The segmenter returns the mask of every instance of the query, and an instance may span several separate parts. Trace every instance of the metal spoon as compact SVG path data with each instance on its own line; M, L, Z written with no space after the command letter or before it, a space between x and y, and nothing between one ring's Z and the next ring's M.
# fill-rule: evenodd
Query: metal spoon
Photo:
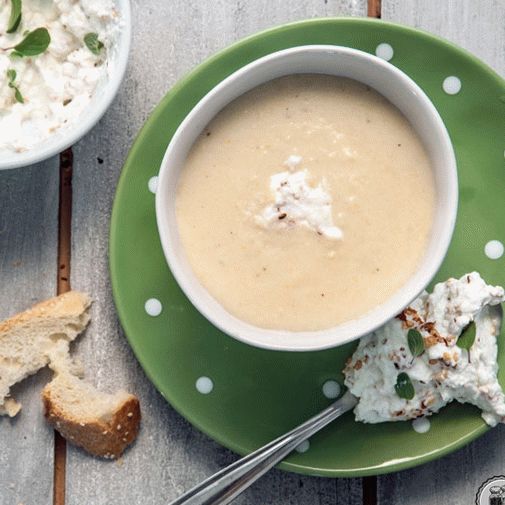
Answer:
M356 405L357 399L347 391L340 399L318 414L304 423L252 453L226 467L190 490L169 505L225 505L229 503L270 469L282 460L304 441L320 430L332 421L351 409Z

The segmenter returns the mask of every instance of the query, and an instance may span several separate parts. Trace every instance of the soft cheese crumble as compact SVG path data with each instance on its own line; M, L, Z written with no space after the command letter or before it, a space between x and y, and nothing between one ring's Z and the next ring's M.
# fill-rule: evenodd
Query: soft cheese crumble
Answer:
M22 21L15 33L5 33L10 13L10 2L4 2L0 7L0 48L13 47L22 40L25 32L44 26L49 32L52 41L44 53L33 57L11 58L9 52L0 50L0 151L20 152L32 148L61 128L71 125L86 108L100 83L107 79L107 59L110 54L118 25L118 14L112 0L24 0L22 4ZM87 33L96 33L104 46L99 55L93 54L85 45L84 38ZM8 87L7 72L10 68L15 70L18 85L25 103L16 102L12 88Z
M341 229L333 224L332 209L332 199L325 187L324 180L314 187L309 184L310 175L307 169L294 171L303 159L298 156L292 155L284 162L288 169L270 176L270 191L275 201L263 209L260 215L255 216L257 223L267 228L286 228L294 226L300 226L308 228L329 239L338 240L343 238L343 233Z
M474 405L481 409L484 420L492 426L505 421L505 397L497 378L498 367L496 338L500 333L501 317L500 303L505 300L504 288L487 285L478 273L475 272L437 284L431 294L424 293L396 318L378 330L360 340L359 346L348 362L344 371L346 387L360 400L354 411L357 420L370 423L407 420L431 415L453 400ZM400 397L395 390L398 374L407 373L415 389L415 396L409 400ZM410 329L415 329L422 335L424 342L424 351L419 357L413 357L408 344L407 334ZM462 332L471 322L475 322L477 332L475 340L469 351L458 347L457 342Z

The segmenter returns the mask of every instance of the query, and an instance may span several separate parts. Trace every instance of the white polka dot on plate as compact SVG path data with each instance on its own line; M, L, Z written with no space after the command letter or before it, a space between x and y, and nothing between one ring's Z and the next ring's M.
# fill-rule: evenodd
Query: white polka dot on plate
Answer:
M296 451L300 453L304 453L308 451L310 447L310 442L307 440L306 440L302 442L295 448Z
M429 419L425 417L421 417L416 419L412 421L412 426L414 430L415 431L421 434L426 433L430 430L431 424Z
M158 180L158 176L154 176L150 178L148 182L148 188L151 193L155 194L157 190Z
M443 89L446 93L450 95L454 95L458 93L461 89L462 86L461 81L458 77L454 76L450 76L445 78L442 85Z
M394 53L393 47L390 44L386 43L380 43L376 48L375 52L376 56L386 61L390 61L393 57Z
M213 381L212 381L209 377L203 376L199 378L198 378L195 384L195 386L198 392L205 395L211 393L214 387Z
M322 391L324 396L329 399L333 399L337 398L340 394L341 390L340 384L337 381L333 380L329 380L324 383L322 387Z
M159 316L161 313L163 308L161 303L159 300L155 298L150 298L152 299L148 299L145 303L145 310L148 315L154 317Z
M487 242L484 249L485 253L487 257L494 260L498 259L502 257L504 253L504 244L497 240L492 240Z

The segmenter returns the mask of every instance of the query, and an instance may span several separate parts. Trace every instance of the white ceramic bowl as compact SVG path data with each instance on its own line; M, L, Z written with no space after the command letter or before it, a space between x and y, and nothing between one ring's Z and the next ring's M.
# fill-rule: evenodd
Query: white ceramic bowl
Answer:
M109 67L108 71L109 75L105 84L99 85L91 102L86 109L71 126L59 130L39 144L28 150L20 153L3 153L0 157L0 170L16 168L31 165L47 159L63 151L75 143L90 131L101 118L113 101L118 91L126 70L130 48L131 38L131 15L130 0L114 0L120 16L120 27L115 46L109 57L108 63Z
M219 84L200 101L180 125L168 147L160 168L156 199L157 222L163 250L170 268L180 286L193 304L208 320L228 334L248 344L269 349L298 351L315 350L333 347L358 338L382 325L401 311L426 287L439 268L450 242L456 218L458 195L456 162L449 135L435 107L415 82L391 64L367 53L339 46L314 45L291 48L268 55L249 64L234 73ZM426 253L418 269L401 289L379 306L358 318L325 330L296 332L272 330L256 327L237 318L225 310L199 282L188 263L179 236L175 210L175 197L179 174L189 151L197 137L212 118L231 101L251 89L274 78L295 73L320 73L352 78L373 87L401 110L420 136L430 156L435 176L437 196L434 223Z

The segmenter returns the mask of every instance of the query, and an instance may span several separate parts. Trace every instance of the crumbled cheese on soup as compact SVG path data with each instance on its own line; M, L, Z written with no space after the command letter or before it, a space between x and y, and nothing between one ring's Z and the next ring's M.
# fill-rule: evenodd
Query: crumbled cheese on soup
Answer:
M285 228L296 226L308 228L329 239L338 240L343 238L343 231L333 223L332 210L332 198L326 189L324 180L314 187L309 184L310 175L307 169L295 171L295 167L299 165L302 160L300 156L292 155L285 162L288 170L276 173L270 177L270 190L274 200L273 203L264 208L260 215L256 215L256 222L266 228Z
M396 318L378 330L360 340L358 347L344 369L346 387L360 400L354 411L357 420L370 423L406 420L431 415L453 400L474 405L481 409L484 420L492 426L505 421L505 397L497 378L497 337L500 331L501 319L501 304L505 299L504 288L487 285L478 273L475 272L437 284L431 294L424 293ZM408 375L415 390L415 396L409 400L400 397L395 390L398 375L403 372ZM424 339L424 353L414 358L409 348L407 334L410 329L416 329ZM469 351L458 346L457 342L462 332L473 321L476 327L476 338Z

